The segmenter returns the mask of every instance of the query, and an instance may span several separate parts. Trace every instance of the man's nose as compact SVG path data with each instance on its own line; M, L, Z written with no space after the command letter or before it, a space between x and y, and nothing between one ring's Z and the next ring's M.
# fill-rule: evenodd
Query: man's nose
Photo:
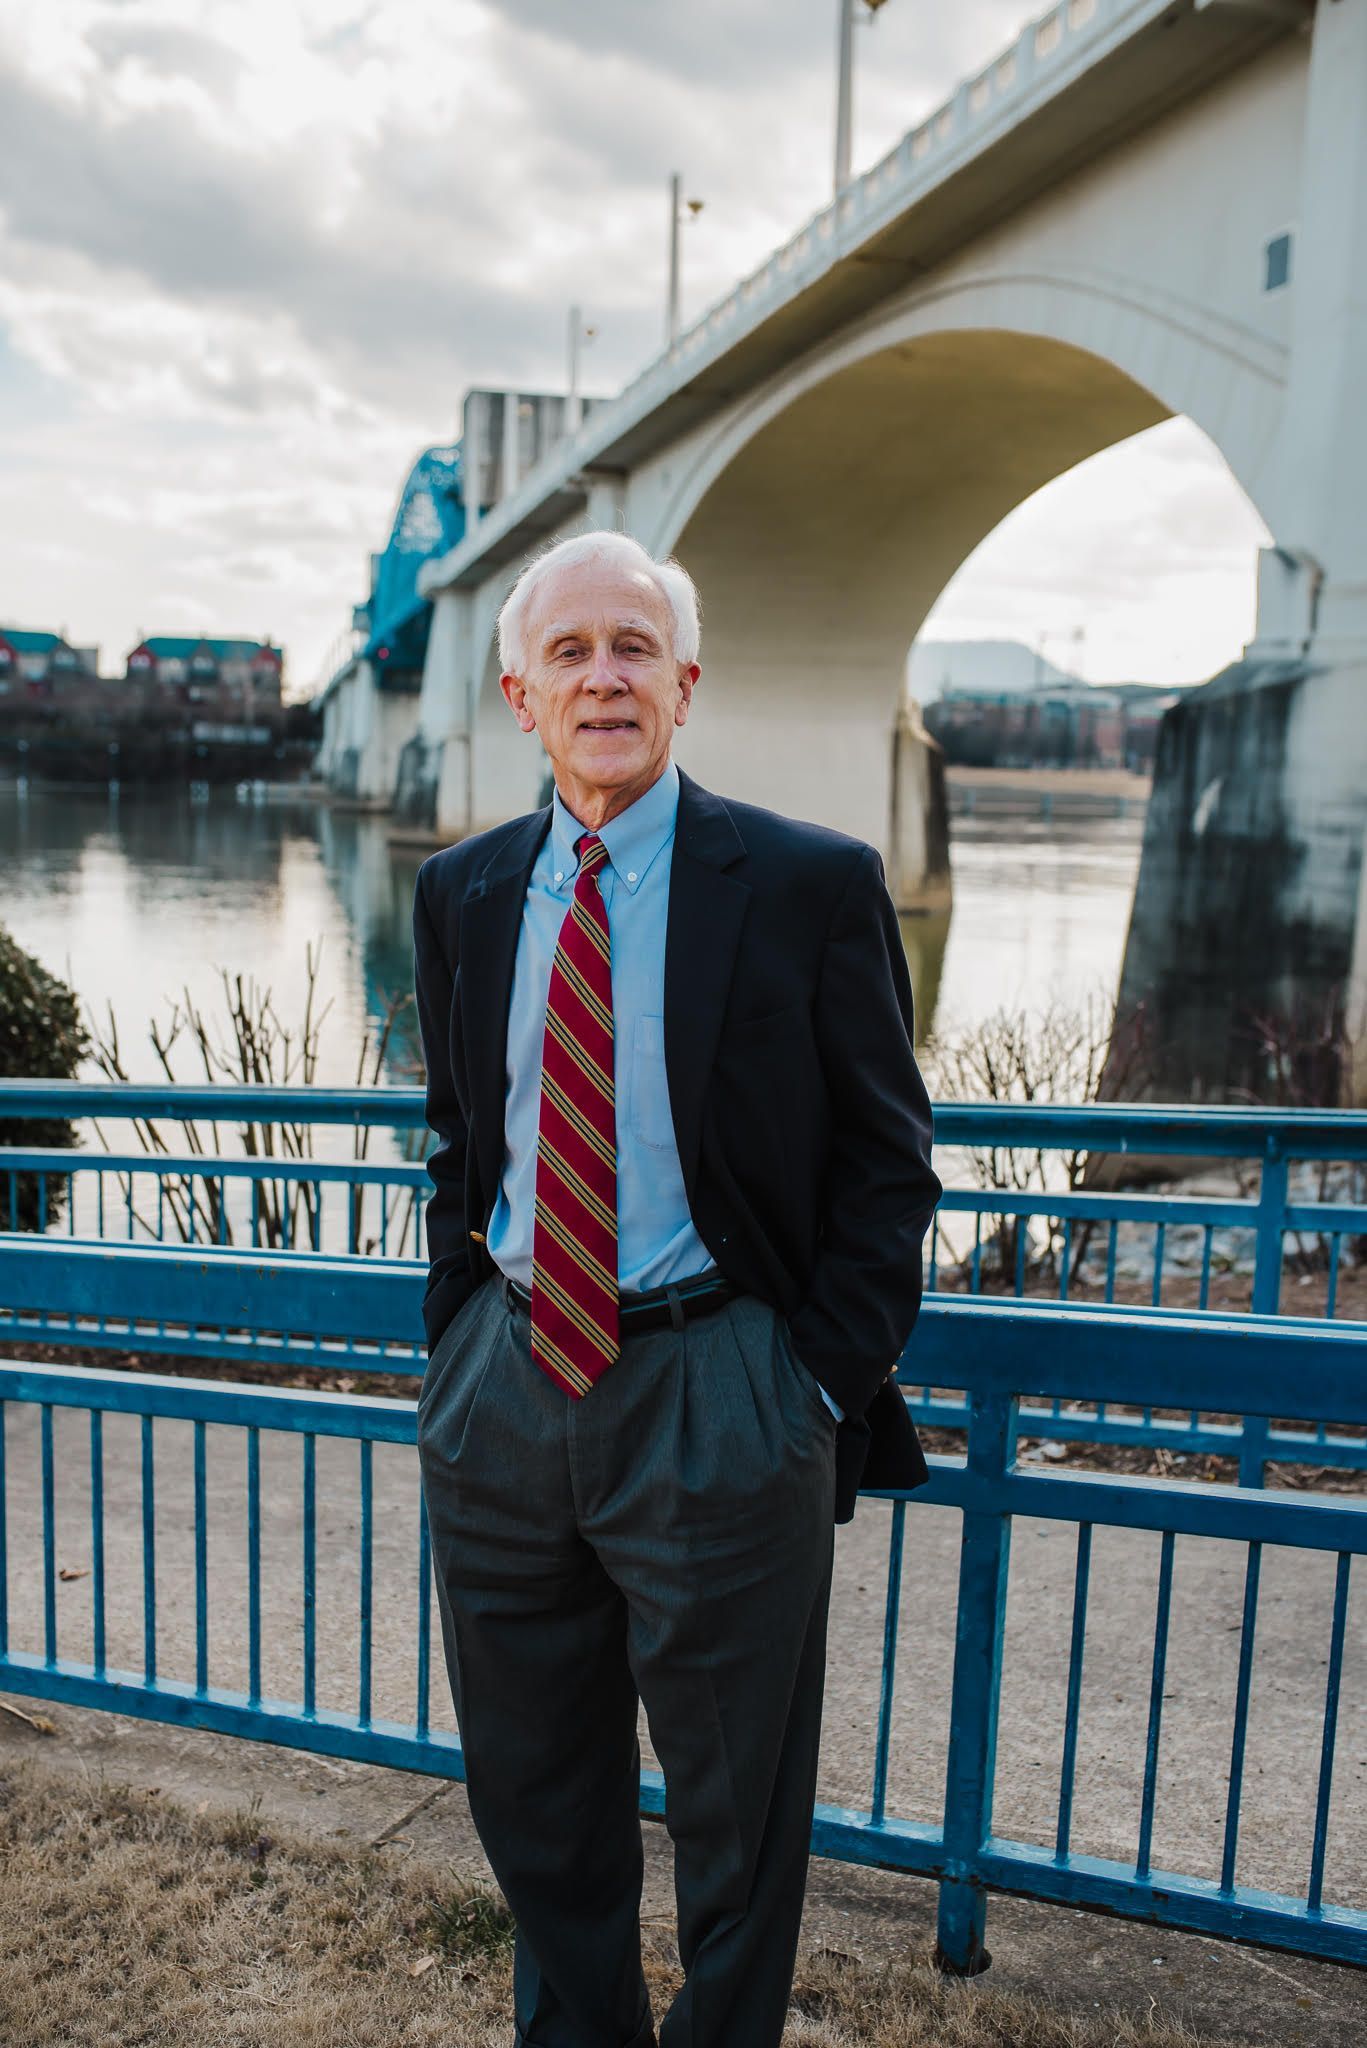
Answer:
M611 647L607 645L600 645L595 648L590 670L585 679L585 686L595 691L618 693L627 686L616 670L613 661Z

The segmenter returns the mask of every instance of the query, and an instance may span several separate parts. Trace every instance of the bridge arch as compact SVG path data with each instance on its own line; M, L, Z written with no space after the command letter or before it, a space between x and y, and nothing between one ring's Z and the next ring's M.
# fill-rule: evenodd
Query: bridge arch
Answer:
M1022 501L1074 464L1176 413L1190 416L1222 454L1236 480L1257 505L1279 419L1284 371L1282 350L1200 308L1085 272L973 276L911 295L798 365L642 471L629 490L628 524L656 553L676 552L697 580L704 600L704 684L677 753L695 773L758 801L821 818L883 844L893 868L915 864L915 854L893 844L892 727L905 653L931 607L968 554Z

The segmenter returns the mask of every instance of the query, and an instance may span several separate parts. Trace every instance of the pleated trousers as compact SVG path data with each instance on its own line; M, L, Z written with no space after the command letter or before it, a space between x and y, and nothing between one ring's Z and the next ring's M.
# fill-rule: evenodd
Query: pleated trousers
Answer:
M446 1661L466 1763L470 1809L486 1855L515 1918L514 2009L516 2048L690 2048L778 2048L795 1964L816 1782L833 1543L835 1422L774 1309L745 1295L683 1324L633 1335L587 1397L571 1400L531 1361L529 1320L493 1278L477 1289L441 1336L426 1370L418 1407L418 1444ZM655 2032L638 1946L643 1857L638 1807L638 1700L665 1776L684 1986Z

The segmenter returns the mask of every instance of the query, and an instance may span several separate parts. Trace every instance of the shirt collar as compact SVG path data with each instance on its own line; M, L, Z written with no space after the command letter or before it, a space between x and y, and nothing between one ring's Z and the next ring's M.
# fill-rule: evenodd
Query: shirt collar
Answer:
M679 772L671 759L656 782L634 802L605 825L599 833L617 879L634 895L652 862L670 840L675 829L679 796ZM565 806L557 787L552 797L552 838L558 887L569 887L578 864L574 845L586 829Z

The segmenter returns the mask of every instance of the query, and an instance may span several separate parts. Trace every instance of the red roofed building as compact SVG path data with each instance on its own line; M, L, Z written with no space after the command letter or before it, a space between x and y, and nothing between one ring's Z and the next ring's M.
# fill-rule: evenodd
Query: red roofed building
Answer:
M73 647L62 633L0 626L0 699L47 699L75 685L91 682L98 672L98 649Z
M280 704L283 672L283 651L271 642L194 636L154 636L139 641L126 658L126 680L146 684L188 703L211 700L226 695L259 708Z

